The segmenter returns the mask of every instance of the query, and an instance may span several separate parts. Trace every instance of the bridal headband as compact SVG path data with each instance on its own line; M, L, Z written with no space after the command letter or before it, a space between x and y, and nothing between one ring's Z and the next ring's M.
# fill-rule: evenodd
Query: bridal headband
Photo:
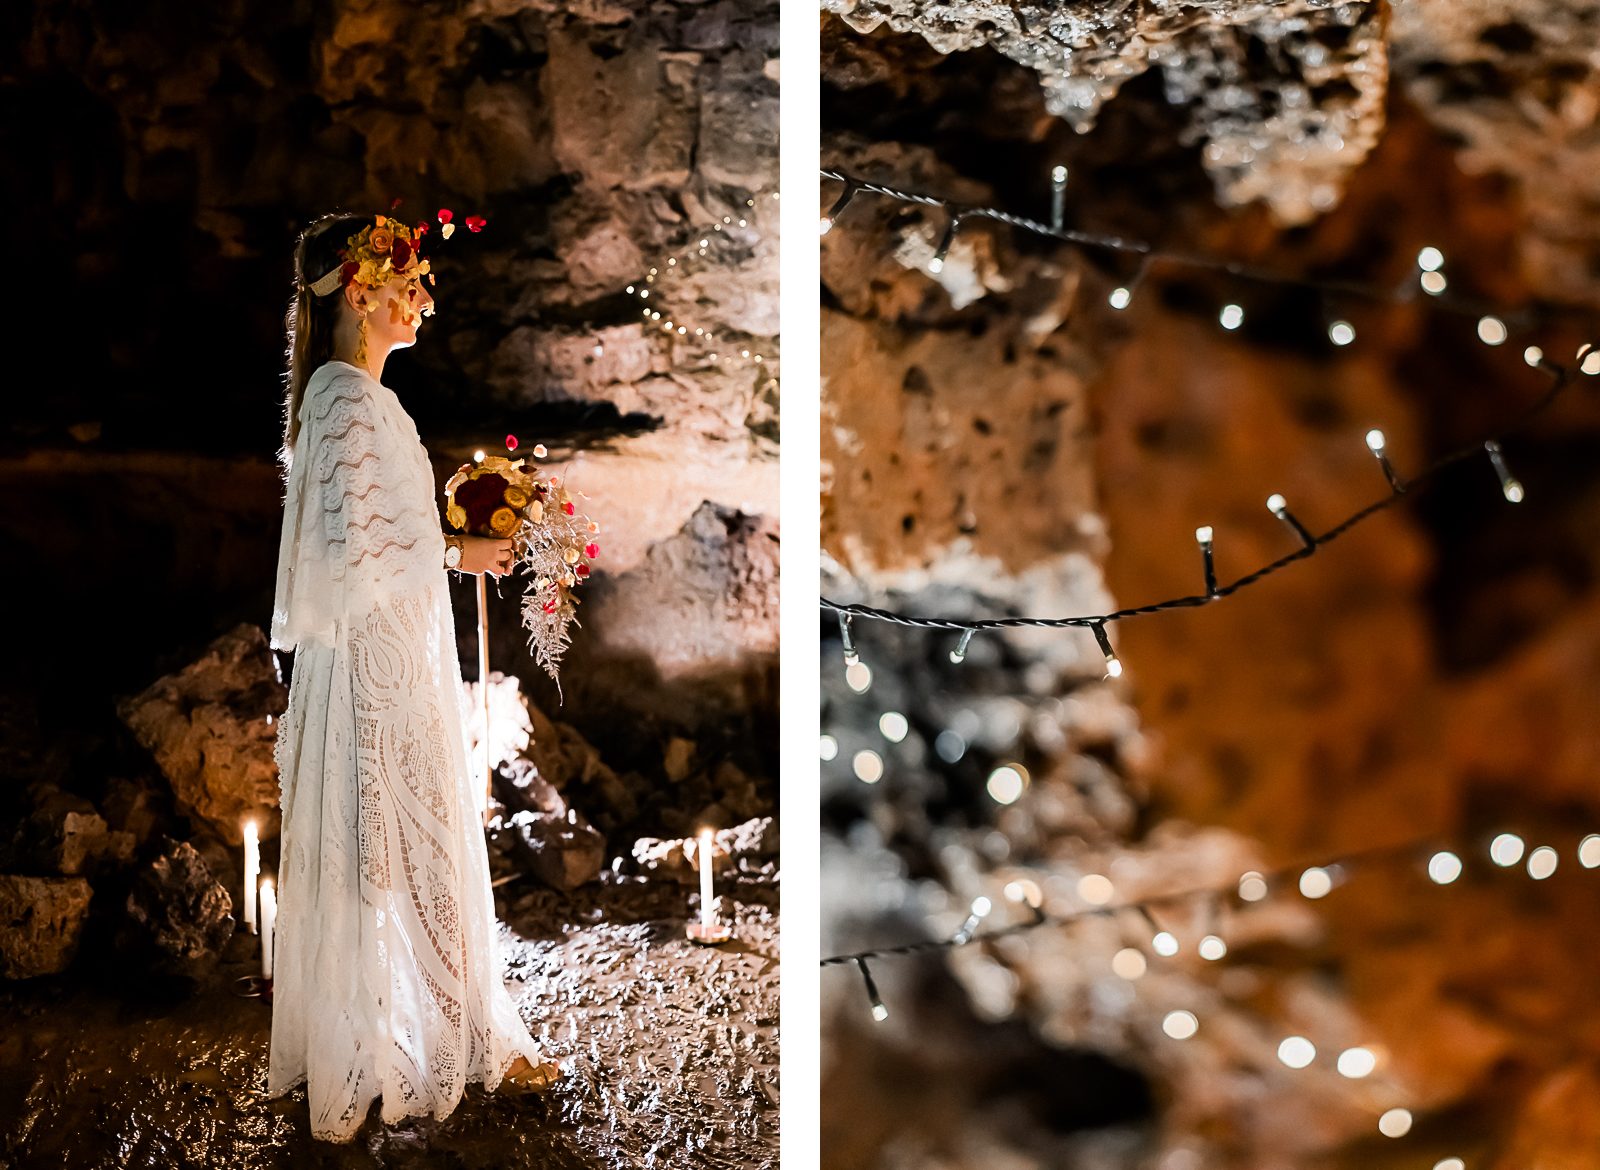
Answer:
M373 221L349 237L340 253L341 263L307 286L317 296L331 295L353 281L373 290L383 287L396 276L417 280L426 275L430 284L435 282L429 262L420 255L422 240L431 227L426 221L413 228L394 218L379 214ZM437 213L441 237L448 239L454 231L453 212L443 207ZM482 216L466 216L464 222L470 232L479 232L486 225ZM390 210L401 202L397 199Z

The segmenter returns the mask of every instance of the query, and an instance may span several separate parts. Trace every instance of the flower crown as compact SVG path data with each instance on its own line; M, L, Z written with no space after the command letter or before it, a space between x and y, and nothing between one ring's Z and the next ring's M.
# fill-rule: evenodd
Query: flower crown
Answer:
M429 261L421 257L421 244L431 225L424 221L413 228L394 218L380 214L373 221L350 236L339 253L341 263L308 286L318 296L329 295L354 282L373 290L381 288L396 276L415 280L426 274L430 285L435 283ZM448 239L454 231L453 212L443 207L437 213L442 237ZM487 221L479 216L467 216L464 221L471 232L478 233ZM400 204L397 198L390 209Z

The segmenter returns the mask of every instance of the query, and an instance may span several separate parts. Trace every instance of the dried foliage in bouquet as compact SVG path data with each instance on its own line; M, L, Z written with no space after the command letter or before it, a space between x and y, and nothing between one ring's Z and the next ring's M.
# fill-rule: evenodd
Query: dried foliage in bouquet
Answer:
M559 667L574 624L577 601L573 591L588 577L601 549L594 540L599 524L577 510L573 496L557 475L540 475L527 459L490 455L477 462L460 466L446 484L446 522L457 531L485 537L513 539L515 560L532 577L521 604L523 626L529 631L529 649L559 688ZM532 448L535 459L548 454L541 444ZM507 449L516 450L517 438L507 435Z

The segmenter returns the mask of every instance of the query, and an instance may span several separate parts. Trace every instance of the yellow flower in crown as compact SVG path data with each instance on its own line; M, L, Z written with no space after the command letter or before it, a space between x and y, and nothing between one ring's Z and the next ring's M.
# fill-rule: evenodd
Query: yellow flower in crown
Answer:
M310 289L318 295L329 295L352 281L373 290L383 287L396 276L417 280L425 275L431 285L435 282L429 261L421 256L422 242L430 226L425 220L414 227L381 213L369 224L350 236L339 254L341 263L312 284ZM447 208L437 214L445 236L451 234L453 215ZM466 223L470 231L477 233L488 222L481 216L467 216Z

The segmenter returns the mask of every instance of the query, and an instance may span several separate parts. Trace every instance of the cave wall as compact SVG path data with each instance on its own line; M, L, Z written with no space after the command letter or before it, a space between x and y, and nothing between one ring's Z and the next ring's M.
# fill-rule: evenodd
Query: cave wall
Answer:
M307 218L336 207L430 218L439 206L487 216L486 230L435 243L438 309L412 352L393 354L384 375L418 423L441 484L458 463L516 433L524 451L542 440L602 525L602 558L571 656L564 718L595 728L622 712L641 754L663 729L728 738L775 715L776 597L757 589L735 618L709 593L686 616L709 629L703 651L654 645L648 631L607 628L644 619L678 567L667 551L689 541L703 558L725 557L730 542L701 544L703 509L739 514L773 534L718 562L725 575L775 572L777 392L777 4L692 3L230 4L197 13L187 6L41 3L7 10L3 100L8 251L30 285L11 317L40 362L6 415L0 476L35 505L5 522L14 556L40 568L23 585L30 622L8 664L17 678L77 689L83 664L110 658L83 699L107 710L102 691L128 694L182 663L235 621L268 622L282 504L274 453L281 436L282 331L294 234ZM516 590L508 582L494 599L495 667L524 676L542 705L558 701L516 638ZM674 695L683 671L722 679L692 708ZM472 587L458 582L453 595L471 677ZM653 305L688 327L681 336L646 315Z

